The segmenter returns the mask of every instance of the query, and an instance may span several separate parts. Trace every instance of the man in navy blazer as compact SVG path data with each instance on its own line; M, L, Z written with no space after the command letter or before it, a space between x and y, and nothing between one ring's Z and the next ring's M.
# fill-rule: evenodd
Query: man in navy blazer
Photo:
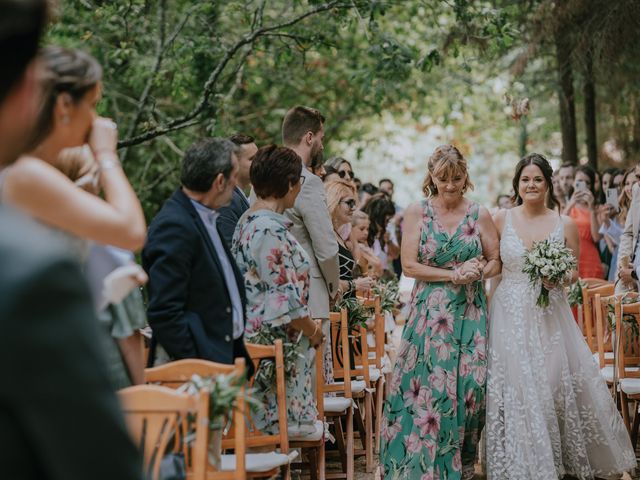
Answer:
M217 229L217 209L229 203L236 183L238 167L234 144L227 139L212 138L195 143L186 153L183 161L181 177L182 185L163 206L149 227L147 242L142 253L142 263L149 277L147 314L149 323L153 331L152 346L149 364L153 365L155 346L158 342L172 359L199 358L231 365L236 357L245 357L251 371L251 363L243 339L246 300L243 279L228 248Z
M228 138L237 146L237 156L239 168L237 178L237 184L234 189L232 199L230 205L218 209L219 215L217 222L219 231L230 248L235 229L240 218L249 207L249 201L247 195L251 188L250 177L250 169L252 160L258 149L252 136L241 134L235 134Z

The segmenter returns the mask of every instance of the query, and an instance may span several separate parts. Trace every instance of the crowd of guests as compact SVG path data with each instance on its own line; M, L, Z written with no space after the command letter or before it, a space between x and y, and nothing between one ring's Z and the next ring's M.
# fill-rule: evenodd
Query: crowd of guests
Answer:
M637 268L640 264L634 266L638 223L635 219L627 224L627 218L633 210L631 217L640 216L640 205L632 209L632 205L640 200L639 196L633 201L636 190L633 186L640 182L640 163L625 170L611 166L600 173L588 165L575 166L565 163L553 172L554 197L557 203L557 210L575 220L579 233L579 261L578 270L580 278L597 278L619 283L621 288L637 290ZM509 209L514 205L512 196L503 194L496 199L496 209Z
M399 210L392 201L393 183L386 178L377 186L358 183L349 161L339 157L323 162L324 116L316 109L300 106L289 109L282 122L282 145L257 146L253 137L245 134L199 140L185 152L178 186L147 228L141 205L123 170L117 154L118 126L95 112L102 93L102 68L95 59L83 51L55 46L37 47L47 16L45 1L0 0L0 18L16 20L0 23L0 41L6 66L0 85L0 136L4 151L0 168L0 256L2 260L0 318L6 325L3 354L7 365L21 359L21 369L8 376L15 388L13 396L1 396L9 411L26 412L2 423L3 437L24 438L24 444L15 441L12 448L37 451L43 465L33 464L34 477L56 470L53 478L140 478L139 459L125 429L113 391L143 381L144 362L140 331L146 324L152 328L147 366L189 357L231 364L237 356L247 358L248 376L254 373L245 344L268 336L285 336L295 345L299 359L287 381L289 426L303 431L315 425L317 411L312 395L313 347L323 348L325 374L331 378L330 346L327 341L329 312L337 301L371 289L379 277L394 275L393 260L399 256ZM262 393L264 408L255 421L268 432L278 428L274 399L267 384ZM101 459L92 437L110 445L109 456ZM142 268L134 263L134 253L141 252ZM71 448L60 436L85 448ZM19 455L14 469L22 468Z

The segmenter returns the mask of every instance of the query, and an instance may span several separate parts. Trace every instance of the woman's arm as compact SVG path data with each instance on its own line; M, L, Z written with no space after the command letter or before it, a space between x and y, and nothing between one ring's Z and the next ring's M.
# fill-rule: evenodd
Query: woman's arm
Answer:
M482 245L483 255L487 262L483 269L483 278L490 278L500 273L502 266L500 259L500 242L497 228L490 214L486 208L481 207L479 213L478 224L480 231L480 236Z
M318 323L310 318L311 317L306 316L301 318L293 319L290 324L292 328L303 333L303 335L308 336L311 346L314 347L321 344L323 340L323 336L322 329Z
M564 223L564 228L566 245L572 250L577 261L579 258L579 238L577 226L575 222L572 218L563 215L562 219ZM572 274L571 279L572 284L577 281L579 276L577 267Z
M7 171L3 191L3 199L33 217L47 224L82 238L135 251L144 245L146 230L145 219L139 202L119 165L108 168L101 171L101 182L105 195L104 200L79 188L64 175L54 167L43 161L33 157L23 157Z

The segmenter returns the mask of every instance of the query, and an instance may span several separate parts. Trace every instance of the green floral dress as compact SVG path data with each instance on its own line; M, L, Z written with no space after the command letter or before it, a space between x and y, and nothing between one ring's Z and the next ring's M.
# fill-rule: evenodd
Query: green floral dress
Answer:
M308 315L309 278L310 262L307 254L289 231L292 223L284 216L268 210L259 210L255 212L247 212L240 218L232 240L232 250L236 262L244 277L247 301L245 334L248 342L267 343L265 339L283 339L287 350L291 347L292 356L285 352L286 392L288 407L288 430L290 435L298 436L314 432L318 413L312 387L312 358L314 351L310 349L308 338L287 327L291 321ZM276 394L274 382L268 382L257 375L255 384L257 396L263 403L264 409L252 416L258 429L267 433L277 433L279 423Z
M473 466L476 456L478 438L483 426L486 371L486 298L480 282L459 286L448 282L431 282L417 281L412 293L411 306L389 388L390 395L385 403L381 437L381 462L385 479L454 480L473 478ZM470 203L464 217L453 234L449 235L436 218L431 201L423 200L423 222L418 251L418 261L423 264L450 269L463 262L483 254L477 222L479 211L478 203Z

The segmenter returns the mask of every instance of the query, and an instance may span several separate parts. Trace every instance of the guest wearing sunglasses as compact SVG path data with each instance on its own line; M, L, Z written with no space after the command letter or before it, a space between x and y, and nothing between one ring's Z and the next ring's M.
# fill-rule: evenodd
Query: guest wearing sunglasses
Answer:
M340 273L340 290L345 297L353 297L357 290L368 290L373 286L373 280L369 277L362 277L354 280L353 273L356 264L353 253L353 247L348 240L344 240L341 230L346 225L350 226L357 204L355 187L352 182L341 179L337 179L326 183L325 187L328 207L339 248L338 252Z
M325 164L325 170L329 167L333 168L339 176L342 179L350 181L353 181L355 175L354 174L353 169L349 161L341 157L336 156L328 159Z

